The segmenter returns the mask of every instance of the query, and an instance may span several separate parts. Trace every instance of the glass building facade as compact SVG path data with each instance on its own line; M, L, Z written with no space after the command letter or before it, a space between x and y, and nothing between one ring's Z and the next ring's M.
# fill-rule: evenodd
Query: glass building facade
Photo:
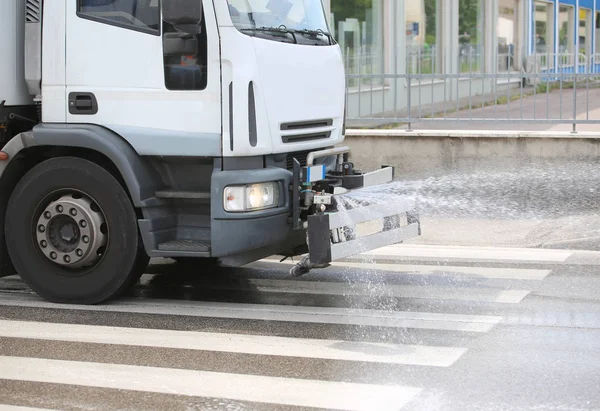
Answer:
M600 43L597 39L600 32L600 0L323 0L330 26L343 51L348 74L375 75L361 79L349 78L348 83L351 110L358 111L363 103L351 101L362 93L369 93L371 106L379 104L373 92L378 90L389 95L380 96L384 107L386 99L394 98L394 106L400 104L406 91L397 79L383 79L377 74L412 74L417 82L418 74L426 75L430 87L437 90L427 90L425 94L435 101L437 93L444 93L444 83L451 83L447 91L460 90L461 85L443 78L445 74L492 73L572 70L600 72ZM482 83L481 93L491 86ZM431 77L438 74L440 85Z
M590 58L600 52L600 46L596 40L599 24L600 0L323 0L330 19L330 26L344 51L350 71L363 73L382 72L393 56L403 54L406 58L407 72L431 73L444 71L444 66L439 59L446 54L439 50L443 47L444 26L454 26L456 30L452 39L457 45L457 72L479 71L485 68L486 56L496 58L499 70L519 69L519 60L535 54L574 54L576 50L581 57Z

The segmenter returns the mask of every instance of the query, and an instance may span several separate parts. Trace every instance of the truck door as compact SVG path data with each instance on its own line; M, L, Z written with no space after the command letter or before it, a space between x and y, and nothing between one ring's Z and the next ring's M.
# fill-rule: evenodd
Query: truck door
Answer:
M221 156L221 98L219 52L219 40L215 15L211 0L197 0L204 3L200 34L184 37L160 18L162 3L176 0L68 0L67 16L66 65L67 122L95 124L111 129L122 136L142 155Z

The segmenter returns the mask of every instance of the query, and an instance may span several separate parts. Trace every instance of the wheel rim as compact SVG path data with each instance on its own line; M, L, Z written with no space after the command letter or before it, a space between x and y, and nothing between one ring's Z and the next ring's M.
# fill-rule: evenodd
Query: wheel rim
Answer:
M108 228L105 215L95 201L85 194L73 191L53 196L53 199L41 203L39 208L40 212L34 228L37 247L45 258L55 264L64 268L75 269L80 269L96 265L101 261L108 243Z

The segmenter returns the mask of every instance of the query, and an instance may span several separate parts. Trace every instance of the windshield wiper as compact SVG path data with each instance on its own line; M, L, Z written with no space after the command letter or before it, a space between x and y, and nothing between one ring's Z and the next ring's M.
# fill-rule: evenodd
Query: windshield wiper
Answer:
M296 33L308 35L312 36L317 37L320 35L326 36L328 39L330 45L334 44L334 40L332 35L331 34L326 32L321 29L312 30L308 29L295 29L297 30L292 30Z
M283 25L282 25L278 27L265 27L265 26L253 28L247 28L241 29L241 31L260 32L270 33L291 34L296 44L298 43L294 30L290 30L288 29Z

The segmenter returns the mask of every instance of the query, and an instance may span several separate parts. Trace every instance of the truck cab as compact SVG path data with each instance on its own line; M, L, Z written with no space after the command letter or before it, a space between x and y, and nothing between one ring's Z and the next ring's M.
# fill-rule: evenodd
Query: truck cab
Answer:
M301 274L361 249L399 242L420 232L413 206L371 204L369 217L359 208L358 223L371 219L384 219L382 232L360 243L350 225L339 218L335 197L353 190L391 182L394 174L391 166L363 174L349 162L349 149L343 145L345 130L345 75L341 50L332 35L320 0L7 0L0 3L0 33L10 49L0 66L0 259L3 274L18 273L39 295L51 301L71 303L98 303L118 296L138 280L151 257L212 259L229 266L239 266L275 254L305 257L292 273Z

